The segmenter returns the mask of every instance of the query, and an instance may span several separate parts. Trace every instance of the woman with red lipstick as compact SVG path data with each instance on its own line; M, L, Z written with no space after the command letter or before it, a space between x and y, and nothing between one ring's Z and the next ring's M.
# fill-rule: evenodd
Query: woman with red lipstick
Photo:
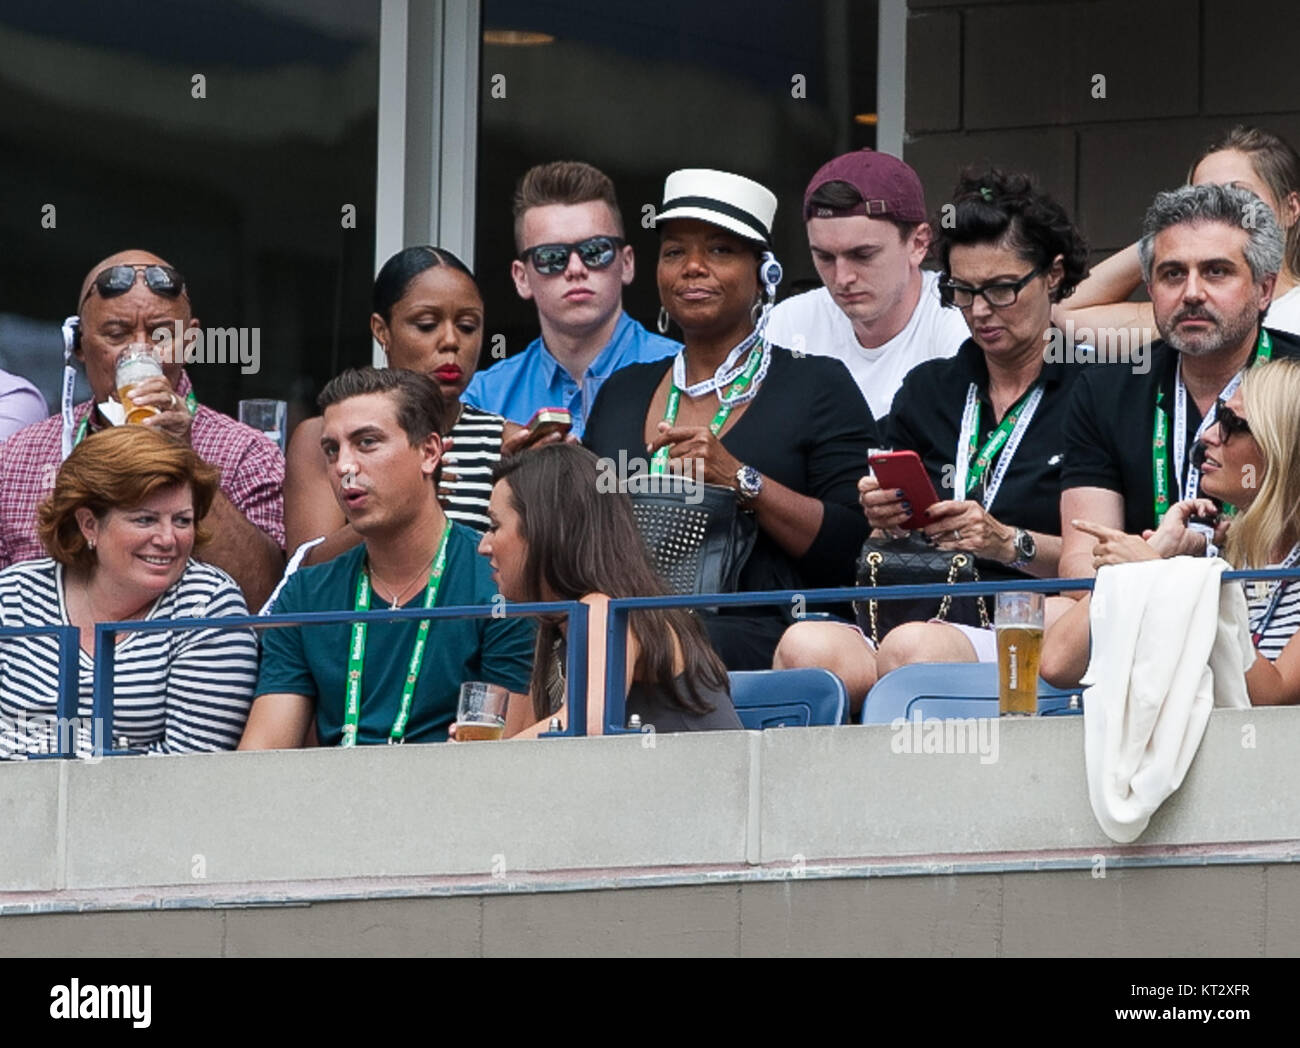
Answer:
M780 272L769 243L777 198L763 186L733 173L692 169L669 174L656 224L661 236L657 278L663 313L680 327L685 348L674 358L619 369L603 385L583 437L587 446L610 461L642 466L649 474L683 470L734 491L741 508L754 514L759 535L739 577L739 591L796 589L848 585L868 527L856 505L856 479L878 433L871 412L845 364L831 357L795 354L767 343L762 330ZM703 616L712 643L729 670L769 669L777 640L790 620L785 608L757 607Z
M1223 555L1234 567L1245 569L1290 568L1300 565L1300 388L1300 365L1291 360L1276 360L1249 368L1233 396L1217 406L1216 423L1208 428L1194 454L1200 463L1202 492L1242 511L1228 523ZM1277 580L1245 584L1251 636L1258 656L1246 673L1247 692L1253 705L1297 704L1300 696L1300 582ZM1084 521L1072 523L1097 538L1093 567L1177 555L1191 516L1216 514L1218 507L1208 499L1182 501L1172 506L1158 529L1141 537ZM1073 688L1086 671L1089 653L1090 594L1084 597L1045 634L1041 674L1050 683Z
M926 361L909 372L894 400L885 430L886 447L917 452L942 500L929 508L924 534L940 550L973 553L984 576L1012 573L1048 578L1056 575L1060 552L1059 481L1064 450L1063 410L1080 365L1069 364L1051 320L1052 305L1069 294L1087 272L1087 247L1061 206L1023 175L993 171L964 173L951 202L934 225L943 273L938 287L946 305L960 308L972 335L952 358ZM855 710L880 675L911 662L991 661L997 657L994 630L957 622L905 622L883 637L878 651L855 627L819 622L797 623L780 642L777 667L823 666L842 676ZM859 481L862 508L873 530L895 532L913 513L901 490L883 490L873 476ZM1068 607L1068 598L1049 600L1048 620Z
M389 365L422 373L434 380L451 410L450 446L443 456L444 470L439 489L447 516L480 531L486 530L491 468L501 456L502 439L508 424L501 417L459 402L475 372L482 344L484 317L483 299L471 271L454 254L440 248L423 246L404 249L387 260L375 279L370 330L387 355ZM305 564L321 563L358 544L361 540L346 522L330 490L320 449L321 418L316 416L298 425L289 446L286 465L285 510L288 547L293 549L321 535L324 540L306 555Z
M0 637L0 758L20 759L57 748L61 734L84 757L92 746L91 698L96 624L105 622L247 615L241 590L225 572L190 556L208 540L202 526L217 488L217 471L163 432L140 426L120 426L93 434L77 445L59 470L53 492L39 510L38 532L50 557L18 563L0 572L0 626L72 625L80 631L78 724L58 725L59 654L53 636ZM120 633L115 644L114 733L118 746L171 754L235 748L250 708L257 672L257 642L251 630L199 630Z

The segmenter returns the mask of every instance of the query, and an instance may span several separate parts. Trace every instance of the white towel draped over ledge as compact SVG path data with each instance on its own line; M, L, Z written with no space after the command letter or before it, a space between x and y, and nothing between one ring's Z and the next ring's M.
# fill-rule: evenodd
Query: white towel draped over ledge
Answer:
M1141 835L1158 806L1179 787L1201 742L1212 706L1241 708L1249 706L1244 677L1255 657L1243 587L1220 582L1229 566L1223 559L1182 557L1102 567L1098 572L1090 610L1092 649L1084 686L1085 756L1091 806L1103 831L1116 842L1129 843Z

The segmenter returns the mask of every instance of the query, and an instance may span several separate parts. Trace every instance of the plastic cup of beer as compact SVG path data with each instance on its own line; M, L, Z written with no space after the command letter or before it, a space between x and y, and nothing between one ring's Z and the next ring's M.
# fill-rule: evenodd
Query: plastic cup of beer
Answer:
M997 594L995 616L999 674L999 711L1001 716L1031 716L1036 714L1039 671L1044 621L1044 595L1036 592L1006 592Z
M127 424L141 424L146 418L159 413L159 409L149 406L136 406L131 399L131 391L146 379L163 375L162 360L154 346L142 343L137 343L128 346L118 357L116 363L116 385L119 399L124 409Z
M456 741L501 740L504 731L508 692L505 687L489 683L469 681L461 685L456 723Z

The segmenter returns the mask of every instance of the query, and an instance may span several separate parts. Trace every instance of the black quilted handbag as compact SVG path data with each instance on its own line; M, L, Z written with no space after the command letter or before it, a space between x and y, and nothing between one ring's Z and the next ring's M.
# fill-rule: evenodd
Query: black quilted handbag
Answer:
M740 509L733 489L661 473L651 478L653 483L628 483L627 490L638 526L654 565L671 592L679 594L736 592L741 571L757 539L757 524L753 513Z
M973 555L962 551L942 551L928 544L919 532L911 532L903 538L867 538L857 562L857 584L866 588L941 583L979 582L980 574ZM892 629L901 623L934 619L986 627L991 624L985 596L956 598L945 594L940 600L924 599L880 600L871 598L854 604L859 627L877 644Z

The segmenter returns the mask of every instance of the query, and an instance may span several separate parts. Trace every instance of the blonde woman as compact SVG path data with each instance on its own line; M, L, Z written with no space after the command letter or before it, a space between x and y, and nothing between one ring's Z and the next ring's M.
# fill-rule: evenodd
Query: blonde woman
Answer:
M1202 463L1202 491L1241 510L1228 526L1223 555L1239 570L1300 566L1300 393L1300 363L1282 359L1248 369L1237 392L1217 409L1216 424L1208 429L1194 453ZM1246 584L1251 635L1258 655L1245 677L1252 705L1284 705L1300 701L1300 580L1277 580ZM1181 501L1172 507L1157 530L1140 537L1083 521L1074 524L1098 539L1093 551L1095 567L1173 555L1191 516L1215 512L1216 506L1207 499ZM1041 675L1056 686L1073 686L1083 674L1088 660L1089 597L1085 597L1046 634Z

